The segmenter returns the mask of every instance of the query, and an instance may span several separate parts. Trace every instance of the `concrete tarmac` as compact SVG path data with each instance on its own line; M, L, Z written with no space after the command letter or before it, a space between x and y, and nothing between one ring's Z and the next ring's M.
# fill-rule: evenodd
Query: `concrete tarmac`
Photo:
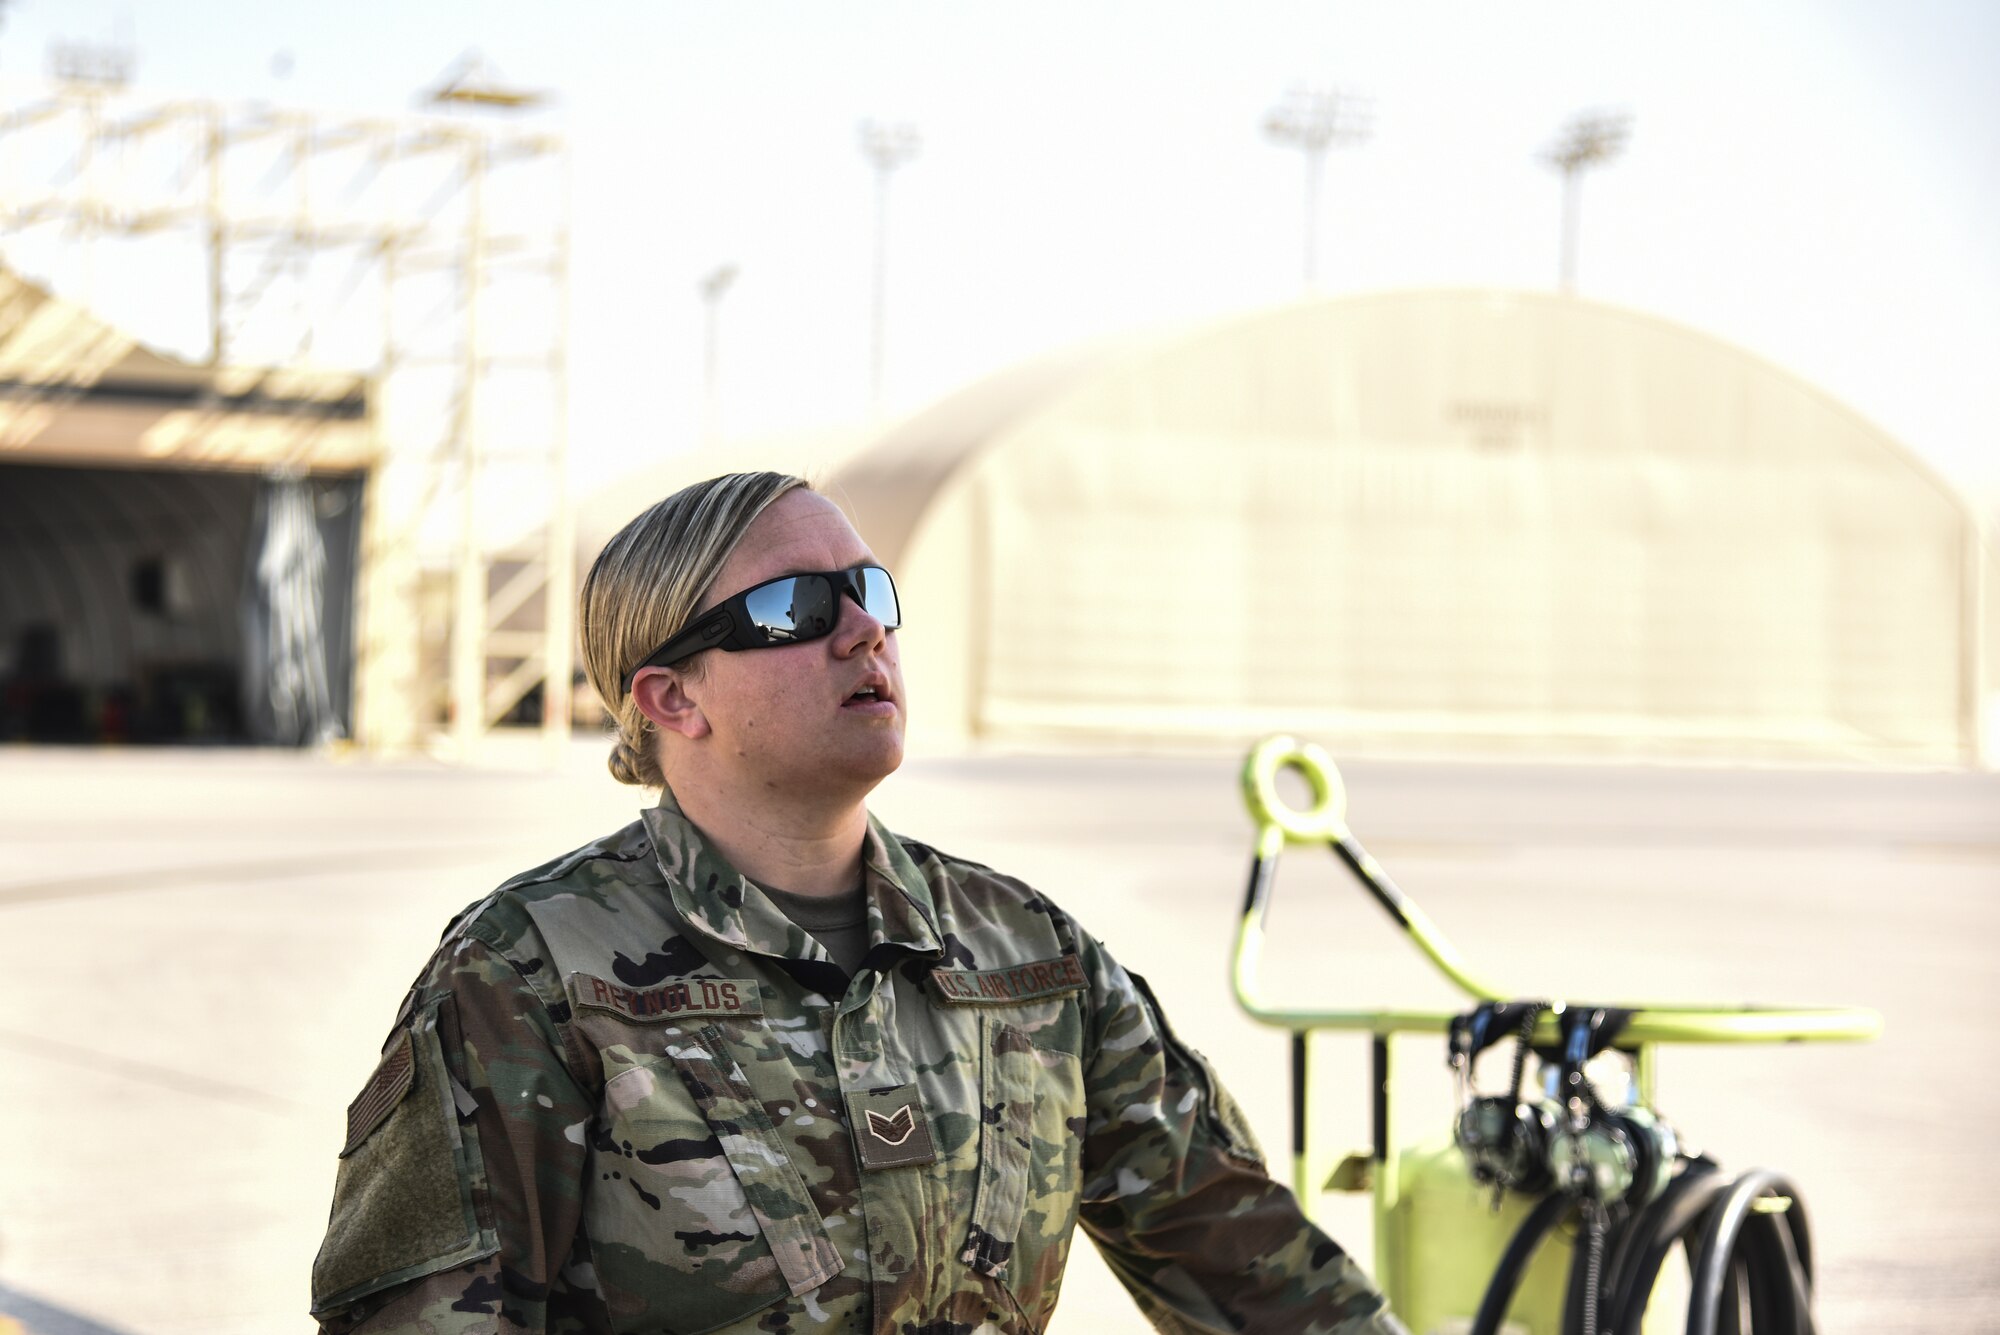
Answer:
M605 778L597 742L578 743L562 773L352 761L248 751L125 752L0 748L0 935L10 956L12 1001L0 1021L0 1310L40 1335L99 1329L136 1335L265 1335L308 1330L306 1276L324 1224L345 1107L369 1072L400 995L452 913L502 879L630 820L641 797ZM2000 1162L1977 1130L2000 1094L1985 1025L2000 1000L2000 775L1366 760L1346 764L1352 828L1481 972L1520 994L1619 1000L1866 1004L1889 1025L1877 1044L1670 1049L1661 1062L1660 1107L1687 1135L1730 1167L1776 1166L1796 1179L1812 1209L1824 1332L2000 1331ZM1036 882L1154 984L1183 1038L1215 1059L1282 1173L1289 1136L1285 1039L1244 1019L1229 996L1226 966L1250 848L1231 757L914 759L875 802L894 827ZM1266 966L1281 999L1330 1005L1456 1006L1449 990L1327 857L1293 853L1283 868ZM1332 1145L1366 1143L1365 1053L1358 1039L1318 1044L1319 1127ZM1052 1335L1144 1327L1101 1263L1079 1242ZM1443 1134L1453 1112L1441 1054L1406 1040L1397 1127L1411 1137ZM1315 1211L1345 1246L1371 1256L1366 1198L1325 1195Z

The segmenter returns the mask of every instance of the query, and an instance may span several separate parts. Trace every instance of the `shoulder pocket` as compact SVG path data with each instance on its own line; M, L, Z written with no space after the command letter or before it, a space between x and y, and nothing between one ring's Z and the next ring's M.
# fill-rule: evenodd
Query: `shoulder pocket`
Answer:
M498 1250L497 1236L479 1226L473 1202L473 1184L482 1170L475 1137L457 1119L451 1079L443 1055L438 1024L449 1003L442 999L416 1014L392 1042L364 1090L350 1106L327 1235L312 1270L312 1311L316 1314L340 1308L390 1286L476 1260Z
M1207 1058L1182 1042L1172 1031L1162 1007L1144 977L1127 969L1127 973L1143 997L1170 1058L1177 1058L1188 1069L1201 1097L1204 1115L1212 1132L1228 1155L1263 1168L1263 1155L1243 1111L1219 1080Z

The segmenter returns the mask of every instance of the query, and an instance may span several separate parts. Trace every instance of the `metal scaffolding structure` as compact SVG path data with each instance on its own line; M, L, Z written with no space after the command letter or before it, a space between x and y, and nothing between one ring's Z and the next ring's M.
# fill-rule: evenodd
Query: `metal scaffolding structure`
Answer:
M356 681L367 701L359 732L367 746L421 746L442 721L460 757L539 693L542 730L552 750L568 737L573 667L574 552L566 470L567 152L560 135L516 124L443 113L370 118L190 100L147 101L113 80L68 80L0 112L0 244L8 263L193 362L266 371L341 365L376 377L379 464L372 477ZM460 73L430 96L439 108L518 109L534 101ZM417 625L425 566L452 570L446 627ZM426 682L420 645L445 629L449 670Z

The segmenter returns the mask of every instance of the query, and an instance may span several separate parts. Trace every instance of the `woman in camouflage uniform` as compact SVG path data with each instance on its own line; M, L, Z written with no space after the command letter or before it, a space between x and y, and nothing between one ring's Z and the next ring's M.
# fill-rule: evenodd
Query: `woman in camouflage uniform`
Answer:
M662 501L611 540L585 580L580 621L588 672L618 721L613 774L663 794L633 825L514 879L458 917L404 1001L378 1067L350 1109L329 1230L313 1272L313 1310L326 1332L876 1332L927 1335L1039 1331L1050 1318L1074 1226L1081 1223L1153 1324L1173 1332L1400 1333L1363 1274L1266 1174L1241 1114L1200 1057L1176 1042L1146 987L1050 901L1016 880L893 834L866 814L866 795L901 762L905 721L894 588L837 508L798 479L767 473L714 478Z

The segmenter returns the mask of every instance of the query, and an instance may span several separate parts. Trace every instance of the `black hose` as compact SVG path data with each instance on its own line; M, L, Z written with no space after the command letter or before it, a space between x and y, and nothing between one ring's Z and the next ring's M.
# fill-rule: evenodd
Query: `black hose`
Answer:
M1756 1214L1749 1219L1743 1232L1741 1267L1746 1279L1747 1296L1753 1330L1757 1332L1780 1332L1784 1335L1800 1335L1802 1311L1796 1301L1796 1288L1786 1267L1786 1258L1778 1240L1786 1234L1782 1221L1772 1215ZM1769 1276L1771 1282L1760 1283L1750 1280L1750 1276Z
M1727 1182L1712 1159L1694 1158L1672 1179L1660 1197L1645 1206L1623 1231L1606 1271L1611 1295L1611 1330L1617 1335L1639 1335L1643 1311L1667 1255L1684 1234L1695 1225Z
M1797 1192L1781 1174L1757 1169L1738 1178L1708 1211L1693 1256L1687 1335L1723 1335L1723 1301L1736 1287L1737 1261L1742 1261L1742 1280L1753 1294L1783 1290L1789 1300L1794 1290L1794 1276L1779 1272L1784 1253L1759 1235L1787 1226L1770 1215L1752 1215L1754 1202L1763 1195L1791 1196L1791 1208L1798 1209ZM1750 1231L1757 1243L1739 1252L1748 1223L1755 1220L1760 1226ZM1797 1314L1792 1322L1794 1330L1800 1329Z
M1710 1160L1696 1160L1671 1182L1666 1192L1643 1210L1626 1233L1611 1266L1613 1329L1616 1335L1640 1335L1644 1312L1667 1256L1676 1245L1682 1245L1716 1199L1727 1187L1729 1181Z
M1808 1217L1802 1198L1793 1192L1790 1199L1790 1206L1782 1215L1789 1227L1793 1254L1796 1258L1797 1272L1803 1281L1805 1289L1809 1294L1814 1276L1813 1251Z
M1732 1180L1707 1159L1691 1160L1657 1200L1615 1223L1603 1210L1558 1193L1543 1197L1515 1231L1490 1280L1468 1335L1497 1335L1530 1262L1552 1228L1580 1207L1584 1218L1571 1268L1562 1327L1563 1335L1640 1335L1645 1311L1665 1259L1678 1244L1689 1252L1691 1280L1687 1332L1693 1335L1817 1335L1811 1310L1812 1246L1806 1214L1795 1189L1782 1175L1761 1169ZM1784 1211L1756 1212L1754 1202L1764 1196L1789 1197Z
M1717 1300L1714 1335L1743 1335L1742 1315L1746 1278L1742 1261L1737 1257L1725 1269L1725 1286Z
M1772 1231L1777 1241L1783 1270L1790 1282L1793 1304L1798 1314L1797 1329L1803 1335L1816 1335L1816 1324L1811 1313L1811 1249L1809 1229L1802 1202L1795 1196L1783 1217L1786 1227L1774 1227Z
M1495 1269L1468 1335L1497 1335L1528 1263L1548 1232L1574 1208L1574 1202L1560 1194L1551 1194L1541 1199L1520 1225Z

